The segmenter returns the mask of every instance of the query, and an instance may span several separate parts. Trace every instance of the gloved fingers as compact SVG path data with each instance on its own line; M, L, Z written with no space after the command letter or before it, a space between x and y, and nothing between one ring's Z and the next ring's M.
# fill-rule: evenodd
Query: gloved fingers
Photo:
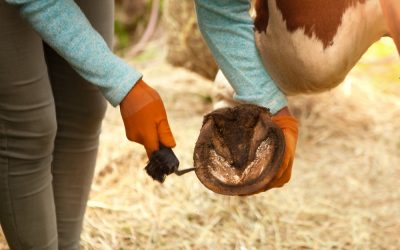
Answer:
M274 178L268 185L266 189L267 190L274 188L278 188L284 186L284 184L288 183L291 177L292 170L293 160L289 162L287 167L284 172L283 172L279 178L277 177Z
M294 117L290 116L274 116L276 117L272 117L272 121L276 124L281 128L284 135L285 143L285 148L284 159L281 165L281 169L280 169L275 177L280 178L285 171L288 166L291 166L290 163L293 162L298 136L298 123L296 119Z
M141 135L140 137L140 133L139 135L136 130L130 129L128 128L130 127L125 124L125 130L126 136L128 139L128 140L138 143L142 144L143 143L143 139Z
M157 132L155 127L149 130L148 130L141 144L145 145L144 146L148 157L150 158L151 154L158 150L159 150L159 141Z
M294 117L290 116L273 116L272 120L277 126L281 128L284 135L285 143L285 150L282 163L277 173L271 182L267 185L266 190L273 188L281 187L289 181L291 177L292 168L297 141L298 135L298 122Z
M298 123L297 119L292 116L273 116L271 119L272 121L282 129L290 130L293 134L294 133L298 134ZM297 140L297 137L296 138Z
M286 171L287 168L291 168L291 167L294 157L297 141L297 133L293 133L293 131L287 129L283 129L285 140L285 150L282 163L280 168L277 173L275 178L279 179L280 178L281 178Z
M292 157L288 155L291 154L286 151L285 150L284 158L278 171L272 181L276 179L277 179L281 178L286 171L288 167L290 167L289 163Z
M164 119L159 123L158 128L158 138L161 143L162 144L166 147L172 148L176 146L176 143L174 137L172 133L169 125L167 119Z

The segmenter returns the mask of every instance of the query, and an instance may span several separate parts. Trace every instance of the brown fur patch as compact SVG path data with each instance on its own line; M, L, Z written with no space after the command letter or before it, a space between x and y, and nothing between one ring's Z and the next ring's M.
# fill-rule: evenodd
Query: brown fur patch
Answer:
M344 12L349 8L359 3L365 3L367 0L277 0L277 5L282 14L283 18L286 22L287 31L293 32L301 28L303 28L306 35L310 37L314 35L320 40L321 40L325 48L332 44L335 35L341 23ZM255 5L256 11L255 27L258 32L265 32L268 25L269 11L268 4L268 0L257 0Z

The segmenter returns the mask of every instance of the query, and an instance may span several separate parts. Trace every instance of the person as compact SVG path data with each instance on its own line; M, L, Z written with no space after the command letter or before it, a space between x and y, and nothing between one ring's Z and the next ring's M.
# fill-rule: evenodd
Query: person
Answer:
M165 110L157 92L148 86L142 79L142 74L134 69L111 53L110 49L113 36L113 0L105 0L96 2L81 0L39 0L8 0L0 2L0 189L0 221L7 241L11 249L79 249L79 242L83 218L94 171L101 123L106 109L106 102L103 96L114 106L120 104L128 138L144 145L149 155L158 148L160 142L169 148L176 145L167 120Z
M113 0L105 0L96 2L81 0L5 0L0 3L0 222L10 249L78 249L83 219L94 171L101 123L106 109L106 100L114 106L119 106L128 139L144 146L149 157L162 144L167 147L175 147L175 141L169 126L165 109L158 93L144 82L142 74L114 55L110 50L113 34ZM297 126L287 110L285 98L275 86L266 73L261 70L259 58L253 47L251 20L245 9L245 1L205 1L197 0L197 8L200 24L218 62L236 90L238 99L271 108L276 123L283 128L287 145L284 162L275 179L266 189L281 186L289 180L297 135ZM244 53L245 49L234 52L243 46L251 53ZM245 63L241 60L256 60L251 63Z

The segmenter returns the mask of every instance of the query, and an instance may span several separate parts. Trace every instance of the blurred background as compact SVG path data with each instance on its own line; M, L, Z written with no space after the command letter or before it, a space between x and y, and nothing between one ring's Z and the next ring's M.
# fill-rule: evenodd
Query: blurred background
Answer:
M372 46L341 85L334 90L318 95L292 97L289 105L300 123L299 140L293 170L292 180L285 187L249 197L228 197L212 193L199 182L194 173L183 176L169 176L162 185L152 180L144 171L147 158L143 147L127 141L118 109L109 107L104 123L97 168L86 215L82 237L82 249L239 249L400 249L399 237L400 233L400 118L400 61L391 38L384 38ZM144 73L145 80L159 91L164 101L177 142L176 153L181 162L181 168L191 167L193 150L205 114L211 111L215 92L213 81L218 69L197 28L192 1L164 0L117 0L115 27L115 52ZM0 237L0 249L7 249L4 239Z
M203 41L197 26L193 1L161 0L117 0L115 27L116 41L115 48L117 52L129 58L136 57L144 60L152 58L162 58L172 65L186 68L208 79L214 79L218 69L216 64L209 50Z

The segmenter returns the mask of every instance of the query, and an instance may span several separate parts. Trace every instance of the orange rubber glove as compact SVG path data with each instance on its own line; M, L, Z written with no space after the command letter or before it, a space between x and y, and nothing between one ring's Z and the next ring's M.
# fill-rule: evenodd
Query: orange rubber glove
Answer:
M127 138L132 141L142 144L145 147L148 157L154 152L158 150L160 146L160 143L169 148L175 147L176 144L168 123L166 112L162 101L157 91L147 85L143 80L139 80L123 100L120 104L120 111L124 124Z
M294 159L298 135L298 123L296 119L292 116L290 114L287 107L283 114L278 114L272 117L272 121L279 126L282 130L284 134L285 140L285 151L283 160L280 168L275 177L271 181L266 188L266 190L273 188L281 187L290 180L291 177L292 167Z

